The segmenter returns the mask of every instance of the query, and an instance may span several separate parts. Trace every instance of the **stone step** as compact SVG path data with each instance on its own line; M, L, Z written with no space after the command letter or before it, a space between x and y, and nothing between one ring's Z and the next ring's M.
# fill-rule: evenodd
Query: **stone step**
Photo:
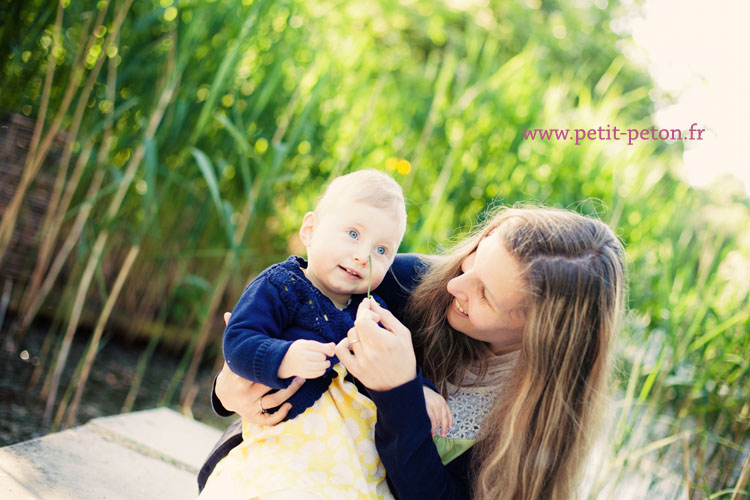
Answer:
M28 499L61 500L75 499L140 500L155 500L195 498L197 494L196 476L199 468L220 435L219 431L166 408L151 410L95 419L82 426L6 447L0 449L0 497L4 500Z

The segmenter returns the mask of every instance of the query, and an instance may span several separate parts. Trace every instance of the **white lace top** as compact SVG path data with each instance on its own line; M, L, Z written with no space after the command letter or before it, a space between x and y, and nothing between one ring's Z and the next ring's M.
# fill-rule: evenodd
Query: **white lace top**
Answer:
M465 378L465 384L458 388L450 384L448 386L449 394L447 401L453 416L454 426L447 434L447 439L454 439L475 440L479 433L482 423L492 407L496 396L513 371L518 359L519 351L493 357L486 373L480 382L475 384L478 376L469 369Z

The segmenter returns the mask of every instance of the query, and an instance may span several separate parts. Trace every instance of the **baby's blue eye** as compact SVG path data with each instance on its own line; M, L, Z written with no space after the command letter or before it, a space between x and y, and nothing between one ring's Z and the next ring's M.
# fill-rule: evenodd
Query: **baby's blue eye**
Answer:
M383 247L377 247L376 252L380 255L385 255L386 253L386 249Z
M353 230L350 230L348 233L351 238L356 239L358 238L358 234L357 231Z

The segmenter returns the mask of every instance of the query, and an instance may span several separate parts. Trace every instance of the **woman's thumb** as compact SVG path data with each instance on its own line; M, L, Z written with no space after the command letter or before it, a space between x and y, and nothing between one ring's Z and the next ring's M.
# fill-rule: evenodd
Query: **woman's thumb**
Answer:
M350 373L355 377L357 377L359 366L357 361L349 349L350 345L350 342L348 338L343 338L336 346L335 353L339 360L347 370Z

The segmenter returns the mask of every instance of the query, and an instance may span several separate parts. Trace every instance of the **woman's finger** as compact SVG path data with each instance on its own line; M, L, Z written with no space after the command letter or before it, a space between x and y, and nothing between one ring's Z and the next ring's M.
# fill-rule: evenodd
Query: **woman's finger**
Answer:
M215 393L222 405L228 410L236 413L252 423L263 425L274 425L280 421L289 410L284 411L280 418L275 416L278 412L273 414L274 418L267 418L271 414L261 414L258 408L274 408L282 404L297 391L304 382L302 378L295 378L286 389L281 390L272 394L268 394L271 388L263 384L244 379L232 372L226 362L223 368L216 378Z
M353 327L348 330L346 337L348 339L351 341L358 340L356 328Z
M353 351L356 344L361 342L360 341L359 335L355 327L349 328L349 330L345 339L343 339L339 344L345 341L348 341L345 345L348 351Z
M257 384L265 388L265 390L258 399L262 399L262 407L266 409L277 407L289 399L293 394L297 392L306 380L300 377L295 377L287 388L283 389L271 394L265 394L270 390L268 387Z
M347 333L346 338L339 342L339 346L343 342L345 342L344 345L347 349L348 352L353 352L357 349L359 350L355 352L355 357L357 352L358 353L362 354L361 347L354 347L361 342L358 331L356 327L351 327Z
M225 325L228 325L231 315L231 313L229 312L224 312L223 316L224 322L225 320Z
M371 309L371 304L378 304L374 299L363 298L359 305L356 316L357 319L369 320L377 323L380 319L379 315Z
M410 336L405 328L407 335L396 335L384 329L374 322L369 308L373 301L363 300L359 307L353 331L350 330L348 337L340 342L336 350L339 358L350 373L371 390L380 391L391 389L399 386L413 379L416 375L416 362ZM385 309L379 309L385 313Z
M355 321L355 336L367 346L365 347L371 347L369 341L371 341L375 344L385 341L392 337L391 333L379 326L378 323L372 320L372 316L368 314L360 315L358 315Z
M365 312L370 310L371 308L371 299L367 298L363 298L358 306L357 311L357 316L361 313L365 313ZM376 302L373 299L372 302Z
M260 383L253 383L249 381L246 381L247 384L247 395L248 399L255 400L259 399L268 393L271 389L270 387ZM239 383L236 379L234 383L239 385L240 381ZM235 375L235 377L240 378L240 377ZM245 381L243 378L242 381Z
M261 425L270 426L276 425L282 421L288 414L292 407L291 403L284 403L275 413L260 414L259 417Z
M380 316L373 307L373 305L377 306L383 309L379 304L374 298L368 298L370 299L365 299L368 303L367 313L369 317L373 322L378 323L380 322Z
M356 327L357 321L372 321L376 323L381 319L374 313L367 304L371 302L375 302L374 300L366 299L362 299L357 310L357 316L354 322Z
M386 309L381 307L374 299L372 302L373 312L380 317L379 318L380 323L389 331L395 334L401 334L408 333L408 329L389 311Z
M358 374L360 373L360 366L355 356L351 352L351 343L349 338L343 338L337 345L335 351L337 357L347 370L350 373L356 378L359 378Z

